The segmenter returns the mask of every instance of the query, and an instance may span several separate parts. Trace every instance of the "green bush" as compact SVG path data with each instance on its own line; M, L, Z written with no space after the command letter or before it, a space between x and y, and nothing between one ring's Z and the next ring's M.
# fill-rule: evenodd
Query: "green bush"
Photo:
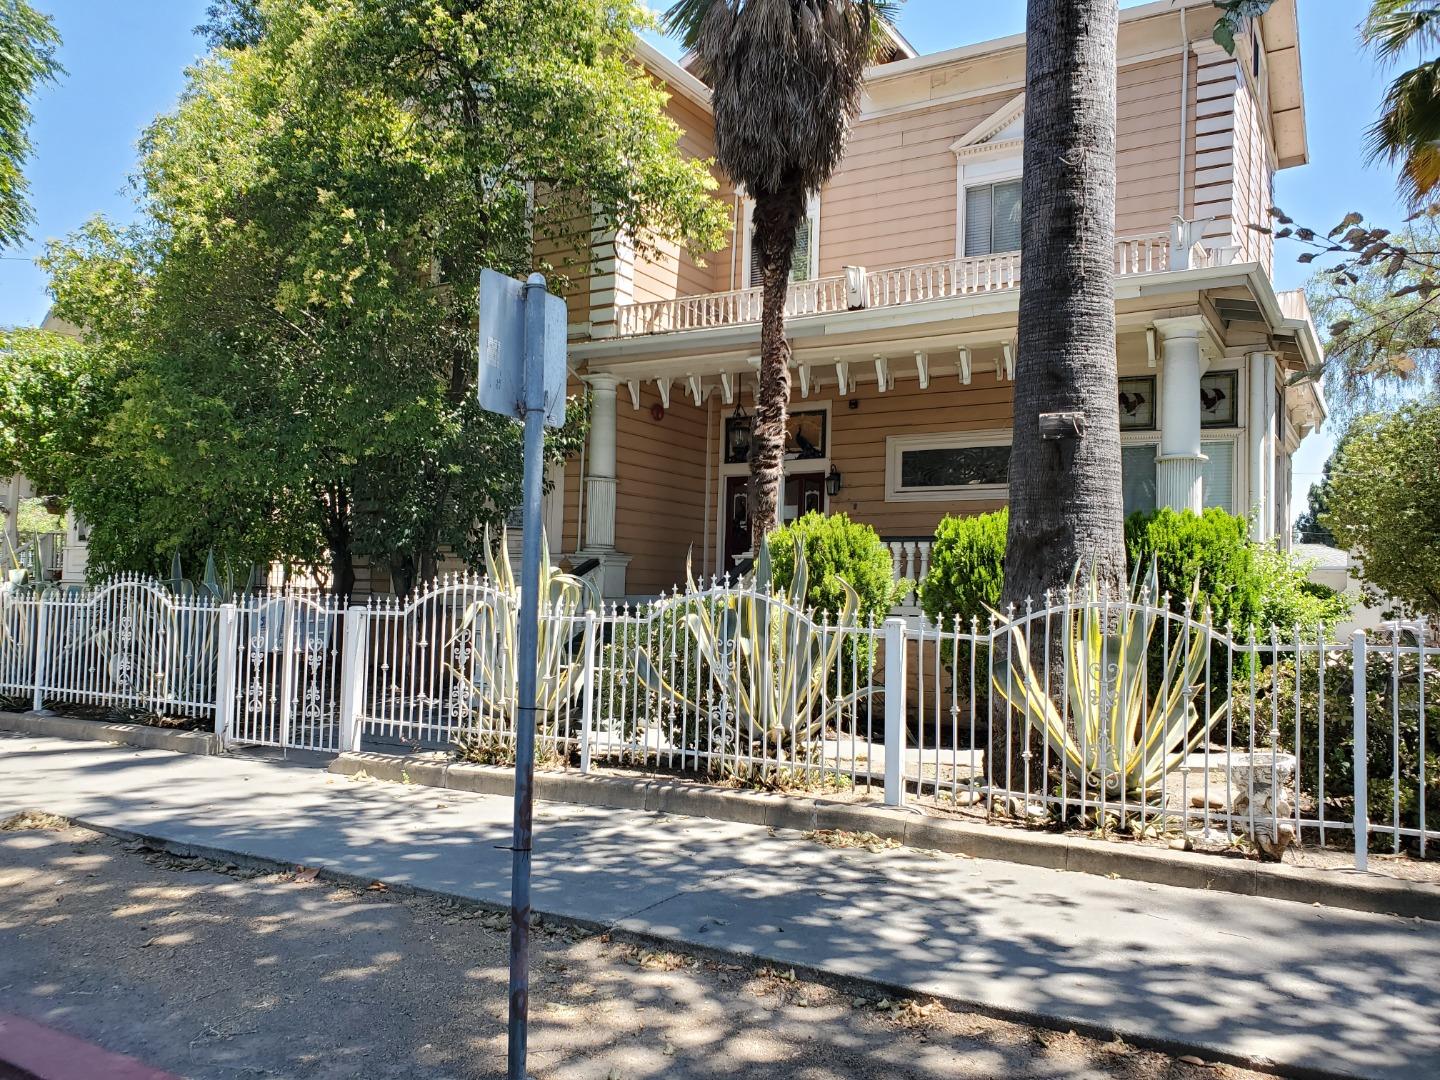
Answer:
M1267 632L1271 626L1278 628L1282 640L1293 640L1293 628L1299 626L1307 639L1312 639L1318 631L1331 632L1335 626L1349 618L1354 605L1353 599L1328 587L1309 580L1308 573L1313 564L1267 545L1256 544L1254 554L1254 563L1261 599L1259 625Z
M1414 654L1395 655L1378 646L1367 653L1366 679L1367 725L1367 799L1370 821L1376 826L1418 827L1422 745L1428 824L1432 829L1440 806L1440 674L1427 659L1423 717L1421 713L1419 662ZM1296 785L1309 799L1321 799L1320 666L1314 653L1303 654L1297 696L1295 659L1286 659L1260 672L1254 680L1255 709L1251 714L1251 681L1237 677L1232 694L1232 745L1241 750L1253 744L1295 754L1297 710L1300 732ZM1354 766L1353 666L1349 650L1326 652L1324 663L1323 797L1328 817L1346 820L1353 809ZM1391 847L1394 841L1387 837L1374 837L1371 845Z
M946 516L936 529L928 573L920 586L920 605L929 619L937 625L948 625L957 617L965 628L974 618L984 624L991 609L999 608L1003 584L1003 564L1008 526L1008 509L996 512L964 517Z
M1307 580L1308 566L1284 552L1249 540L1247 521L1214 507L1199 514L1168 509L1132 514L1124 523L1129 567L1147 567L1154 558L1161 592L1169 594L1172 607L1180 611L1198 581L1198 604L1209 609L1216 628L1232 625L1242 639L1252 627L1262 634L1273 624L1288 632L1298 623L1309 636L1321 629L1329 630L1349 616L1352 602L1332 590ZM1003 587L1003 564L1008 524L1008 510L981 515L943 518L936 531L929 571L920 588L921 607L932 622L947 625L957 616L967 626L972 617L984 622L990 609L998 607Z
M863 625L873 618L880 621L909 590L909 583L895 581L891 554L872 526L855 522L844 514L825 515L813 511L771 533L768 538L773 567L773 581L776 592L788 589L794 577L796 544L803 541L809 582L806 592L807 607L837 617L844 599L837 578L846 581L860 597L858 620Z
M1174 606L1181 607L1199 580L1198 604L1209 609L1212 623L1218 628L1233 624L1239 632L1257 624L1263 608L1262 583L1255 567L1254 546L1249 539L1247 521L1214 507L1200 514L1163 508L1156 511L1131 514L1124 524L1129 566L1145 566L1155 559L1161 593L1168 593Z

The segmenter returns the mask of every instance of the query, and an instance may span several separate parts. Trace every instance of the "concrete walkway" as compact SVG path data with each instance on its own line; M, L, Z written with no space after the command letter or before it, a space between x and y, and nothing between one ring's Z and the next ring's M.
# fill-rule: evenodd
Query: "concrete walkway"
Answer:
M541 803L537 808L534 897L536 910L841 975L861 977L1011 1013L1092 1026L1218 1055L1279 1063L1289 1072L1388 1078L1440 1077L1440 924L900 850L878 853L838 850L760 827L598 808ZM448 892L503 906L508 901L510 801L502 798L332 777L311 765L240 758L206 758L0 733L0 815L32 808L194 844Z

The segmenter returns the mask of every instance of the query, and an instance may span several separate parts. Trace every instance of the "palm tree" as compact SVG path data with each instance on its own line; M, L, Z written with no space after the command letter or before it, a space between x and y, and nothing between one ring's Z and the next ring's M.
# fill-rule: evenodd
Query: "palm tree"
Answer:
M698 61L697 75L711 86L719 166L754 200L752 243L760 273L762 300L760 377L750 450L752 540L756 549L777 522L790 384L790 347L785 332L785 305L796 240L808 200L834 172L844 152L851 120L858 111L863 74L897 5L891 0L677 0L663 18L667 29L677 32Z
M1440 184L1440 58L1431 58L1399 74L1387 89L1377 122L1369 129L1367 141L1371 160L1384 159L1401 167L1397 185L1413 206L1424 202ZM1381 63L1390 63L1409 50L1440 47L1440 4L1405 0L1375 0L1361 30L1362 41L1374 50Z
M1118 0L1028 0L1020 289L1009 489L1009 519L1002 600L1022 610L1029 599L1039 604L1048 590L1062 588L1076 569L1117 597L1125 574L1114 294ZM1046 784L1034 730L1001 712L990 726L990 761L1006 762L1006 787L1040 793ZM1044 632L1030 636L1033 668L1050 662L1049 686L1063 686L1062 648L1048 649ZM1079 422L1059 439L1042 437L1041 416L1047 413L1079 413Z
M1428 201L1440 186L1440 57L1431 57L1400 73L1387 89L1378 118L1366 135L1371 160L1384 160L1399 167L1398 187L1414 207ZM1362 43L1373 50L1381 63L1392 64L1407 52L1440 48L1440 4L1430 0L1372 0L1370 11L1359 29ZM1233 54L1235 34L1243 28L1247 20L1260 18L1274 0L1226 0L1218 5L1223 9L1215 30L1215 40Z
M1021 275L1004 600L1020 605L1064 584L1077 566L1117 591L1125 574L1115 333L1114 275L1117 0L1028 0L1022 199ZM1082 413L1083 431L1060 439L1041 438L1041 413Z

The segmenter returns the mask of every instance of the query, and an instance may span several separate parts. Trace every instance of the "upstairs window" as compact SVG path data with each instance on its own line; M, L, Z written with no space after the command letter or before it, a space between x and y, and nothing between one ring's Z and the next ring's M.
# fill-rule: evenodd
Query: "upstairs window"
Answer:
M818 277L815 257L817 245L815 235L818 218L818 206L815 200L811 200L809 210L799 223L789 277L790 282L809 280ZM745 287L750 288L758 287L761 283L761 269L759 257L753 238L753 225L749 223L750 216L747 212L746 238L748 253L746 261L746 276Z
M1017 180L966 187L965 195L964 256L971 257L1017 251L1021 248L1021 181Z

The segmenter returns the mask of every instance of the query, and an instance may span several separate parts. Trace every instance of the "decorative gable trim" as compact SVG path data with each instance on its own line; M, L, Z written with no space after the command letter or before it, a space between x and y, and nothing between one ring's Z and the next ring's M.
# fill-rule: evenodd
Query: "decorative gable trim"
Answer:
M984 155L1013 153L1019 150L1023 141L1023 123L1025 96L1022 92L990 116L954 142L950 148L958 159L975 158Z

